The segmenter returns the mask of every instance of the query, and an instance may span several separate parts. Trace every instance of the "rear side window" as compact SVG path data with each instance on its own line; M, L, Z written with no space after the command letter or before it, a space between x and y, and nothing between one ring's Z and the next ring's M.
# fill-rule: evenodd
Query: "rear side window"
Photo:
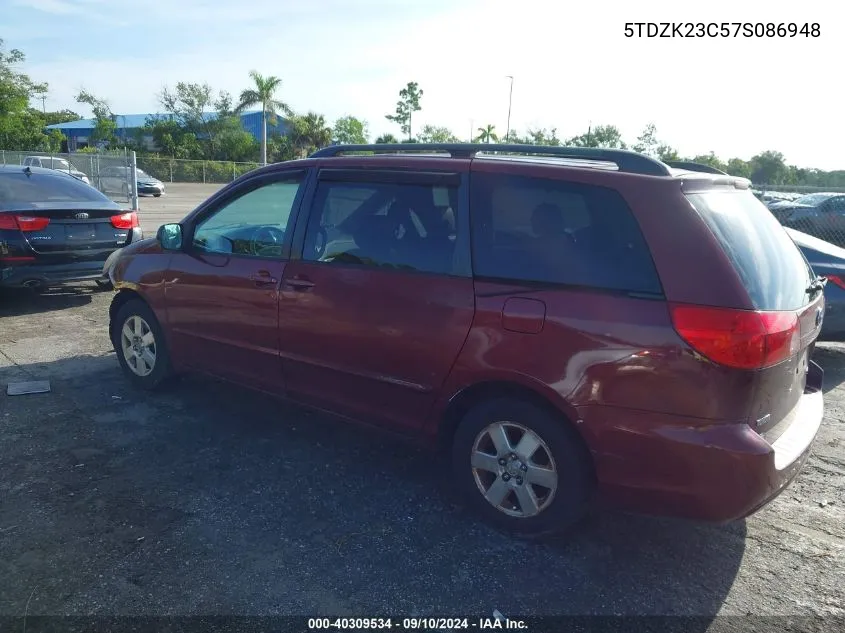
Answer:
M319 184L305 239L304 259L336 264L355 265L448 275L460 275L455 215L458 204L457 187L404 183L336 182L326 181Z
M806 305L810 299L807 289L813 277L812 271L803 255L773 214L748 191L733 190L691 194L687 197L717 238L740 276L755 307L760 310L794 310Z
M51 174L35 173L28 175L22 171L10 173L0 173L0 208L8 205L57 202L108 202L108 198L92 187L72 177Z
M540 282L655 294L663 293L647 244L628 205L618 192L607 188L548 179L473 173L471 184L471 197L473 265L476 276L509 280Z

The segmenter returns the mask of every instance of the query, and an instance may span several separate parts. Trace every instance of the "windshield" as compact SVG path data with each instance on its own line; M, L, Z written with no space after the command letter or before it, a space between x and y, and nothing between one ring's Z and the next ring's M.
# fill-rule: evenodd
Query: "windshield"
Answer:
M811 194L800 197L793 201L796 204L808 205L813 206L819 204L832 197L832 194L818 193L814 194Z
M36 174L28 175L22 171L15 173L0 173L0 208L5 206L12 209L14 205L51 202L103 202L109 200L95 189L72 177L40 172Z
M67 161L63 159L57 158L41 158L42 166L54 169L63 170L67 170L72 168Z
M760 310L794 310L806 305L811 297L806 291L814 276L810 267L800 250L777 220L762 203L757 200L750 191L718 191L696 194L688 194L688 198L715 235L738 272L756 308Z
M136 178L152 179L152 177L147 174L147 173L140 169L136 169Z

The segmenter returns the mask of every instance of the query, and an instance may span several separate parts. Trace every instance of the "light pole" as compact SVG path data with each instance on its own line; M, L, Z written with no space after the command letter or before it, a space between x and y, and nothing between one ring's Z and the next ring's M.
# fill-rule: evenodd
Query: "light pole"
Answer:
M509 101L507 123L506 138L506 142L509 142L510 123L511 113L512 100L513 84L513 76L505 76L510 79Z

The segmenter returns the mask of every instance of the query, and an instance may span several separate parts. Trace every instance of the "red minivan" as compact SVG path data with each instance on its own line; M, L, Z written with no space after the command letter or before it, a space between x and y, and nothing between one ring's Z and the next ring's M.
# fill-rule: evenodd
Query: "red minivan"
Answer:
M402 144L329 147L304 160L276 164L252 171L219 191L178 224L163 225L155 238L125 247L108 271L117 293L110 308L110 334L123 369L134 383L150 390L177 372L201 371L356 421L424 440L450 452L455 485L486 519L510 532L531 536L560 531L578 521L595 501L634 511L724 522L748 516L780 493L804 464L823 417L822 369L810 359L824 313L823 283L771 213L752 194L747 180L693 165L677 168L631 151L533 146Z

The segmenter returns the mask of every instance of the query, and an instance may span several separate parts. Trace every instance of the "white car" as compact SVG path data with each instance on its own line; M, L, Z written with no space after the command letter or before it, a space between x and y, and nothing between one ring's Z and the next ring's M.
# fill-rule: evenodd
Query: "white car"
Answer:
M90 185L90 180L85 173L75 168L68 160L59 157L45 156L27 156L23 162L23 166L42 167L65 172L85 183Z

